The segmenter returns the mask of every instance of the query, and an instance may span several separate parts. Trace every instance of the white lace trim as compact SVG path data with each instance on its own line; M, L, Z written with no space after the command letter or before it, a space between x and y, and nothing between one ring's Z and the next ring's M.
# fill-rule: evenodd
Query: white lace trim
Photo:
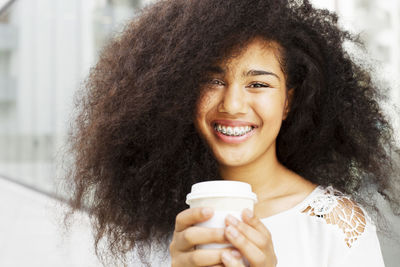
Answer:
M345 195L331 186L324 189L324 192L311 199L306 203L306 207L301 212L324 220L325 220L327 224L335 225L343 231L344 235L344 240L347 246L351 248L353 244L361 235L364 231L366 226L366 216L361 207L348 196Z

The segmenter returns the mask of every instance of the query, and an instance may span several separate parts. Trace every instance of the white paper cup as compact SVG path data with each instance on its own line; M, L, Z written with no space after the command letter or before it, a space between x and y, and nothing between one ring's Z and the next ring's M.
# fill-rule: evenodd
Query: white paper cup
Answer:
M193 185L191 191L186 198L186 202L191 208L200 207L209 207L214 210L214 214L212 218L204 222L196 224L198 226L214 228L225 228L225 219L228 214L230 214L241 221L241 214L243 209L247 208L253 211L254 205L257 201L257 197L255 193L252 192L251 185L245 182L221 180L211 181L197 183ZM222 244L212 243L210 244L199 245L195 248L220 248L231 247L231 244Z

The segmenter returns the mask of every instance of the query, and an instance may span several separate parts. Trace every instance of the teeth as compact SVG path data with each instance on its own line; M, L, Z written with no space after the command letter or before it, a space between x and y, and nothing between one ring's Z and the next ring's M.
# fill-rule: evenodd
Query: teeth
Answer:
M241 136L253 130L254 129L250 126L233 127L229 126L224 126L217 124L216 124L214 128L219 132L223 133L224 135L233 136Z
M228 135L232 135L233 133L233 131L231 127L229 125L227 128L227 133Z

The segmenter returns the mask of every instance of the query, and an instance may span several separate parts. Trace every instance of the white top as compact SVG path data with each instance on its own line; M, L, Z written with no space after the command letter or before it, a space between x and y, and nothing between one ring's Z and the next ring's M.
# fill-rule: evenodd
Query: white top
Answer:
M349 198L331 187L324 188L318 185L309 196L293 208L272 216L261 219L271 233L274 248L278 261L277 267L354 267L358 266L369 267L383 267L384 264L375 226L364 209Z
M318 186L300 203L288 210L266 218L261 219L271 233L274 248L278 261L277 267L384 267L384 264L375 226L364 209L345 195L331 187ZM170 255L161 256L157 253L152 253L152 266L170 266Z

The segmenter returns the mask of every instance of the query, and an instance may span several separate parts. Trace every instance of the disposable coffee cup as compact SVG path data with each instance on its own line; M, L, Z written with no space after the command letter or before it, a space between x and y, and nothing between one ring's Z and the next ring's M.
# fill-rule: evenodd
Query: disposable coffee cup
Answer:
M242 222L241 215L243 209L247 208L252 211L254 210L254 205L257 201L257 196L252 191L251 185L245 182L233 181L219 180L217 181L210 181L197 183L192 185L191 192L187 195L186 202L191 208L200 207L209 207L214 210L214 214L209 220L196 224L196 226L215 228L225 228L225 217L229 214L235 217ZM212 243L195 246L197 248L207 249L214 248L219 248L232 247L232 244L223 244Z

